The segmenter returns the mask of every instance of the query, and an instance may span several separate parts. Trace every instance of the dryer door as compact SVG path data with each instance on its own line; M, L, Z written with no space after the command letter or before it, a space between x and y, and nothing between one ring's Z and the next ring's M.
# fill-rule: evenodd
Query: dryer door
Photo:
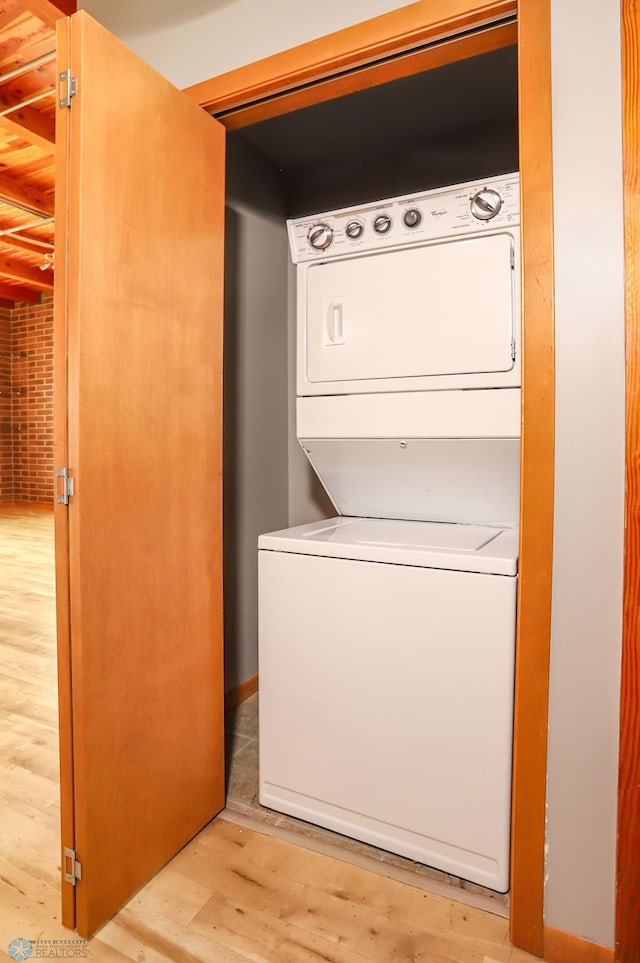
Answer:
M378 382L378 390L385 390L385 380L453 377L510 371L514 367L515 319L514 273L514 237L507 232L312 264L307 268L304 355L306 381L313 383Z

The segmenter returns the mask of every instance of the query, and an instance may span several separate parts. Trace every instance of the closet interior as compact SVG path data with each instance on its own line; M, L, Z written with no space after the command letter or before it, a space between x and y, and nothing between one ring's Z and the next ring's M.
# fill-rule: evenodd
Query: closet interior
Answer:
M225 284L225 420L224 429L225 503L225 636L226 690L231 691L257 672L257 538L263 533L330 517L336 513L297 442L295 419L295 272L289 253L285 219L518 171L517 47L511 45L230 131L227 140L226 265ZM264 818L249 785L249 769L257 764L257 746L236 743L238 764L242 769L245 800L237 805ZM246 717L252 710L246 705L238 731L247 734ZM231 719L230 747L233 752L235 730Z

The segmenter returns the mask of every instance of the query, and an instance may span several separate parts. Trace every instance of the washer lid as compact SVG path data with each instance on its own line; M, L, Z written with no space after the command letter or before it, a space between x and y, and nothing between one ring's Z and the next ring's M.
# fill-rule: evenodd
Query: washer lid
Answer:
M259 536L258 549L331 557L461 571L513 576L517 574L518 536L514 529L454 523L347 517L342 516Z
M520 446L518 438L362 438L301 438L302 447L337 512L348 518L399 519L429 522L490 526L496 528L516 527L519 514L519 494Z

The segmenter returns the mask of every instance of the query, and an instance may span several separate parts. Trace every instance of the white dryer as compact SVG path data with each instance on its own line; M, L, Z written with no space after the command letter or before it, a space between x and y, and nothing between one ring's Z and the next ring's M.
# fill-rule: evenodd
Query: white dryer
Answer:
M297 265L297 390L298 396L454 389L513 387L520 386L519 178L517 174L420 194L414 194L288 222L292 258Z
M260 800L265 804L500 891L508 890L511 762L518 536L520 403L519 180L513 174L300 219L288 224L293 260L298 264L297 435L336 508L337 518L259 537Z

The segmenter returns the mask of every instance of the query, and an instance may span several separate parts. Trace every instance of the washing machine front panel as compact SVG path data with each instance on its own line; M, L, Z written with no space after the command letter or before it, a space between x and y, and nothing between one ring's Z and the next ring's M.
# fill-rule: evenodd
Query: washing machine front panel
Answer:
M260 800L262 804L365 841L496 890L508 889L516 578L263 551L259 552L260 604Z

